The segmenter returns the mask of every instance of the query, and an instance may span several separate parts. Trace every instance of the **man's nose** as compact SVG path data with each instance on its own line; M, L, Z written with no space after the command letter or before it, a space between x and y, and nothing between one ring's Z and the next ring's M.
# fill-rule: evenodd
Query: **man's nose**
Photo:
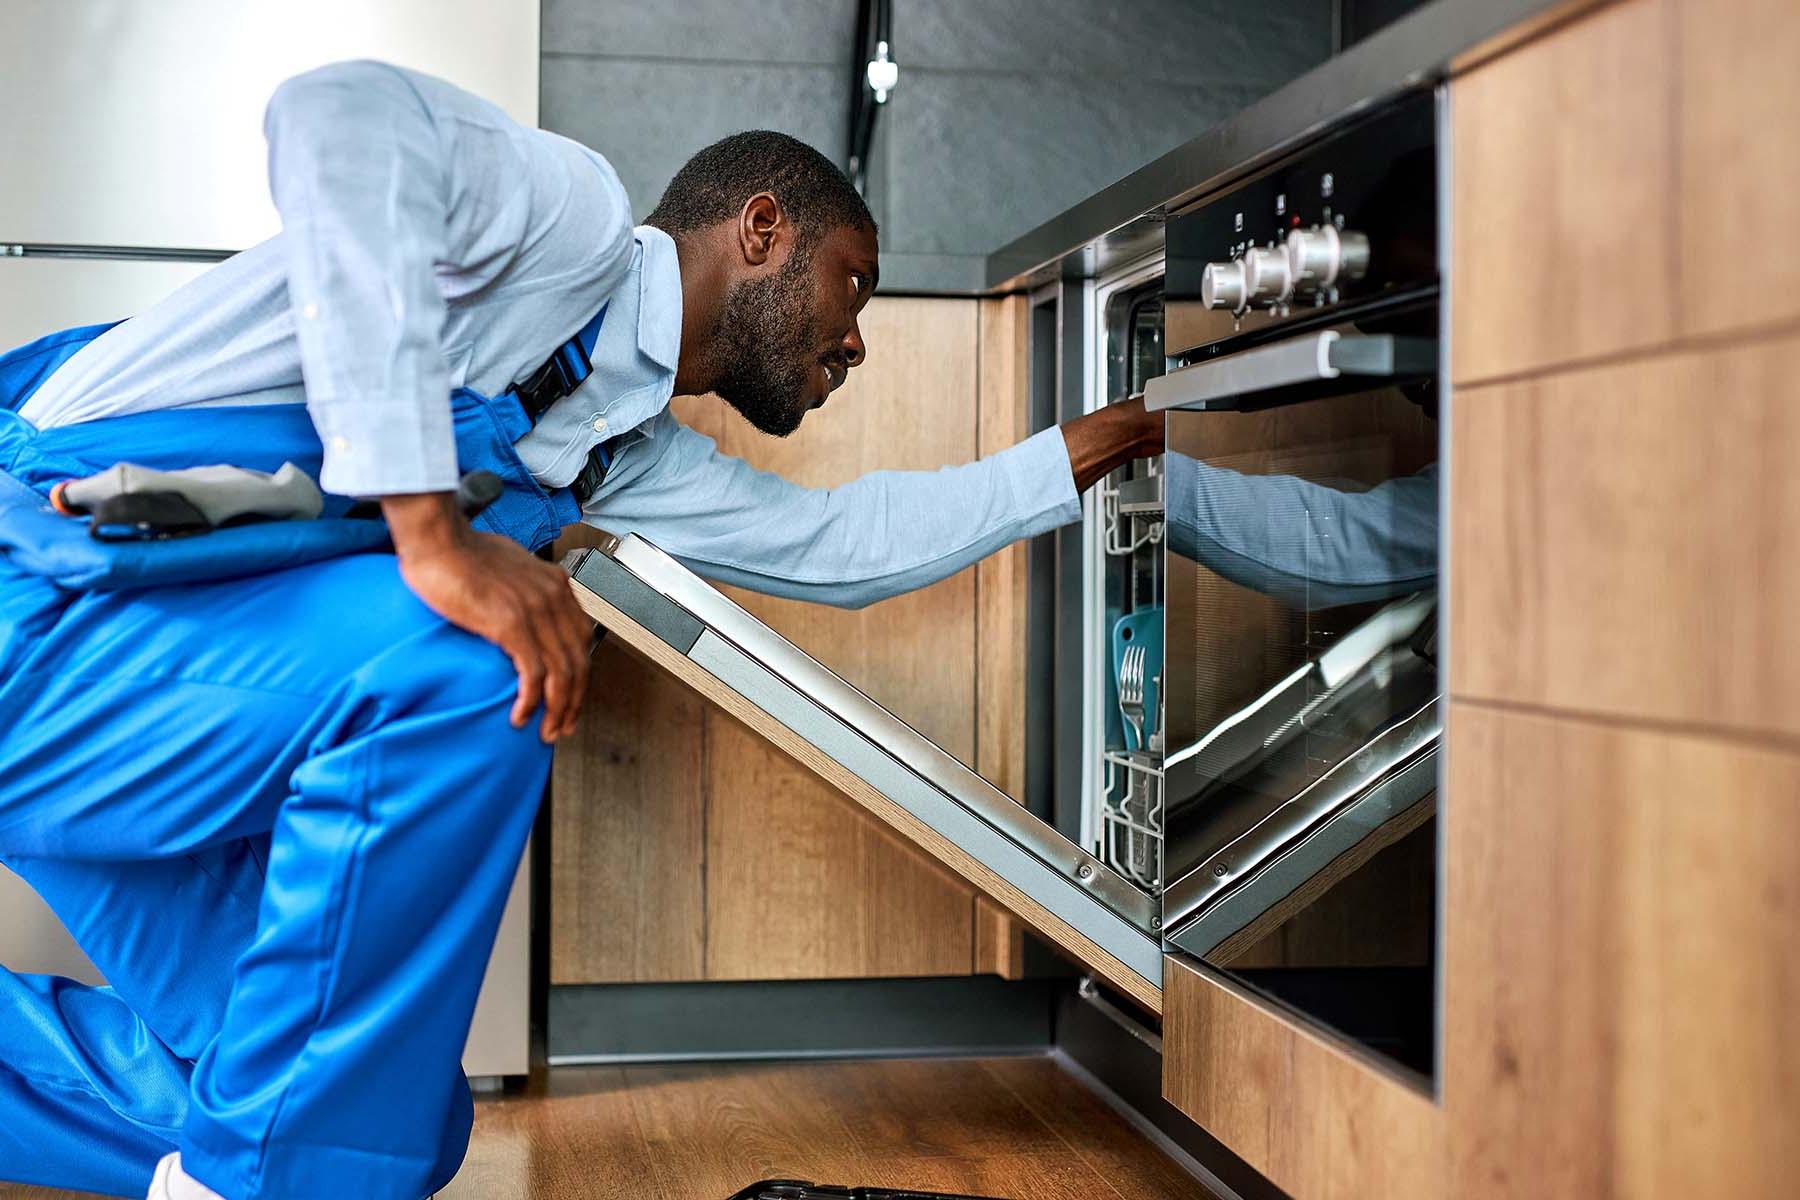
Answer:
M847 367L854 367L860 364L866 357L866 347L858 326L854 325L846 335L842 344Z

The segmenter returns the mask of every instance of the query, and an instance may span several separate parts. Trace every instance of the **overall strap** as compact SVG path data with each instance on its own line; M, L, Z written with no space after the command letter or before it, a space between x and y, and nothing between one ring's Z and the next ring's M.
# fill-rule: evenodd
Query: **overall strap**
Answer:
M603 307L572 337L565 342L532 374L509 390L519 401L526 414L534 425L552 405L572 394L592 373L591 355L605 317L607 306Z
M584 327L555 351L546 362L524 381L509 390L518 400L533 426L557 402L571 395L592 373L591 356L608 308L604 305ZM591 451L579 474L570 487L579 505L584 505L603 483L611 465L613 455L610 444L602 443Z

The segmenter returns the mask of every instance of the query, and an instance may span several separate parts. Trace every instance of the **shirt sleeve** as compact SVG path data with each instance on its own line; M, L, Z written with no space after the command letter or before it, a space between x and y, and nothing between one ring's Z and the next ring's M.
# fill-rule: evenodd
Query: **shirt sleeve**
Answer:
M516 124L496 107L440 80L377 62L339 63L293 78L276 90L265 115L271 189L280 216L307 403L325 447L321 485L330 492L363 496L449 490L458 478L443 339L447 288L467 296L522 269L597 268L592 258L628 255L631 243L630 209L614 174L560 139ZM582 262L546 262L547 230L557 222L584 225Z
M1345 491L1282 475L1246 475L1171 452L1165 457L1170 548L1233 582L1274 596L1297 608L1311 609L1398 596L1434 585L1437 576L1438 486L1436 465L1362 492Z
M653 423L652 437L630 448L583 520L617 534L638 533L703 576L763 593L856 608L936 582L1010 543L1079 520L1081 508L1061 430L1049 429L980 462L930 471L877 471L835 488L806 488L719 452L713 440L683 426L665 411Z

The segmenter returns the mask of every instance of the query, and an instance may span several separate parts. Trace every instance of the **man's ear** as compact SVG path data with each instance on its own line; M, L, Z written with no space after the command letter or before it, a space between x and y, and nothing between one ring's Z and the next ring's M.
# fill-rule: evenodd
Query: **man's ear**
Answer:
M759 267L767 263L777 247L790 233L790 228L778 200L770 192L760 192L748 199L741 211L738 231L741 252L747 265Z

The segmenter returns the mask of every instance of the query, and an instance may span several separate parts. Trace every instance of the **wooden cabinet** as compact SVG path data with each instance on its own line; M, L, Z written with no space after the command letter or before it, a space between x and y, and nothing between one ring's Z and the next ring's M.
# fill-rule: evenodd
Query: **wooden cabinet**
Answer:
M1423 1094L1179 959L1167 969L1165 1094L1295 1198L1367 1195L1532 1200L1548 1197L1786 1197L1800 1171L1800 956L1800 650L1787 615L1800 601L1800 430L1792 413L1800 363L1800 247L1762 233L1796 224L1800 158L1784 121L1795 100L1800 27L1790 4L1620 0L1513 43L1451 80L1452 234L1447 781L1443 798L1443 1047L1436 1095ZM1753 246L1749 284L1722 269L1733 246Z
M1354 1200L1361 1197L1430 1198L1442 1196L1443 1152L1438 1110L1430 1098L1339 1046L1276 1015L1240 988L1195 969L1184 957L1170 957L1164 980L1165 1098L1298 1200Z
M1456 382L1522 373L1560 363L1659 345L1674 333L1676 302L1672 215L1668 20L1661 0L1634 0L1605 7L1454 80L1451 98L1451 341Z
M627 653L616 641L608 641L595 656L579 731L556 748L552 777L551 978L553 983L670 982L705 978L707 805L705 741L708 706L690 689Z
M1452 278L1462 302L1452 310L1453 368L1457 383L1468 383L1753 331L1781 329L1800 317L1800 243L1778 232L1792 227L1800 188L1800 142L1787 131L1800 100L1800 27L1787 0L1633 0L1608 4L1455 80Z
M1458 389L1454 429L1451 552L1459 571L1451 597L1452 640L1459 650L1449 688L1460 696L1708 727L1800 736L1800 569L1793 545L1800 522L1800 428L1800 335L1668 351L1529 379Z
M1678 97L1668 134L1675 144L1680 287L1677 300L1681 329L1696 336L1790 323L1800 316L1800 245L1778 231L1794 228L1800 185L1800 140L1793 135L1792 122L1800 106L1800 30L1790 0L1730 0L1726 3L1667 0L1677 67L1672 94ZM1721 265L1742 245L1755 246L1747 278L1736 278Z
M1452 1134L1451 1195L1517 1198L1568 1196L1771 1198L1789 1194L1800 1165L1800 1037L1793 1028L1800 981L1800 752L1737 738L1672 732L1663 727L1457 701L1451 715L1449 866L1446 902L1446 1113Z
M581 732L558 751L555 778L552 980L573 983L969 974L1008 961L991 947L1009 938L990 920L978 962L975 891L680 683L615 647L601 651ZM985 305L960 300L876 299L862 319L871 359L793 438L762 436L712 397L677 401L677 415L731 453L802 484L828 487L876 469L929 469L967 461L1017 440L1015 427L980 429L984 380L991 400L1023 387L1003 366L978 362ZM995 689L1023 686L1022 671L995 660L1021 634L1005 617L1012 567L983 564L921 591L851 612L731 591L734 599L966 762L1017 775L1023 752L1008 747L1018 732ZM984 679L994 701L985 724L977 716ZM983 580L992 580L986 610L979 599ZM978 626L985 611L991 626L985 640Z

